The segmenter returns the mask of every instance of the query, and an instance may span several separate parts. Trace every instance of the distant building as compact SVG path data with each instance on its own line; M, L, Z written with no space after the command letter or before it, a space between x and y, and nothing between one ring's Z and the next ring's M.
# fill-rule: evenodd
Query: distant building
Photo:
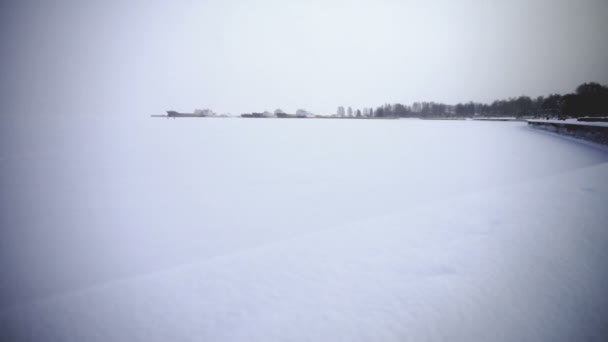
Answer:
M209 109L195 109L194 112L194 114L201 116L215 116L216 114L216 113Z
M241 115L242 117L261 118L269 118L274 117L274 115L268 111L265 111L261 113L254 112L251 114L245 114Z
M309 117L313 116L313 114L303 109L298 109L296 112L296 116L299 117Z

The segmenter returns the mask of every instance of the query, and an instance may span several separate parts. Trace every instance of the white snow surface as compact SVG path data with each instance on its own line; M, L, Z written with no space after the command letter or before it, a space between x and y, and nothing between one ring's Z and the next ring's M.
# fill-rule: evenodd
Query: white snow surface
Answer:
M606 340L608 333L608 152L587 145L538 132L519 122L434 121L177 119L118 120L107 118L31 122L14 118L1 127L5 140L0 157L2 198L0 336L1 341L536 341Z

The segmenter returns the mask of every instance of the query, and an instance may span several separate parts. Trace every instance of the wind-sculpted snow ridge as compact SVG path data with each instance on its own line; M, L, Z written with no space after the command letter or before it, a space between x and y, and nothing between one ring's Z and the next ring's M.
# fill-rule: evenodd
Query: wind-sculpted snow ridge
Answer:
M350 225L290 239L168 270L114 282L82 291L56 296L6 309L0 313L0 340L5 341L581 341L605 341L608 337L608 268L606 264L608 257L608 162L548 177L482 190Z

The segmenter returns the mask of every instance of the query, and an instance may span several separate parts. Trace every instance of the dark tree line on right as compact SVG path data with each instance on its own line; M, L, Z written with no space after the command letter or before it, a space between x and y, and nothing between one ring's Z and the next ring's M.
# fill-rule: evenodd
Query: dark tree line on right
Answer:
M510 116L521 117L525 116L534 117L543 117L566 116L574 117L589 116L608 116L608 86L592 82L582 84L576 88L575 93L563 95L553 94L546 97L540 96L534 99L524 96L502 100L497 100L489 104L470 102L453 105L431 102L416 102L409 106L398 103L381 106L373 110L373 117L470 117L474 116L501 117Z

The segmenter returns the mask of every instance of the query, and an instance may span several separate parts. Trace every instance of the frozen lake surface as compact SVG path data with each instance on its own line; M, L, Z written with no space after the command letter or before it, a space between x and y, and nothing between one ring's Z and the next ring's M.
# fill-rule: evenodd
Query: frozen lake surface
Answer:
M283 340L328 340L349 341L426 340L561 341L606 339L608 331L608 266L608 151L534 130L519 122L385 120L175 119L46 119L43 123L13 118L0 128L4 140L0 156L1 178L0 301L0 340L50 341Z

